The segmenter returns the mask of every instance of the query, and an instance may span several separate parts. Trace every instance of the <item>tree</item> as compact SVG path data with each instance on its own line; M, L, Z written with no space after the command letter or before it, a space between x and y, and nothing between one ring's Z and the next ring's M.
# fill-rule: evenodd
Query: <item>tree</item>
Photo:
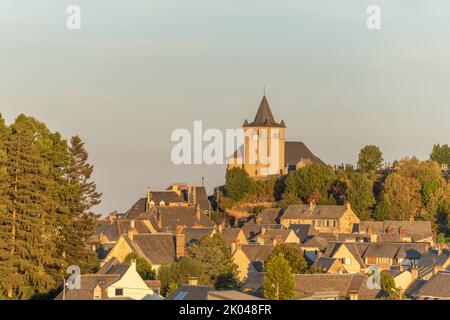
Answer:
M192 277L197 278L200 285L208 284L209 280L205 273L205 268L202 263L196 260L189 257L183 257L179 262L175 262L169 265L164 265L159 268L158 273L158 278L161 282L161 294L166 297L172 293L180 286L187 283L189 278Z
M435 161L440 164L445 164L450 167L450 148L447 144L443 144L442 146L439 144L437 144L433 146L432 152L430 155L430 159Z
M264 298L272 300L284 300L292 298L294 294L295 283L288 260L287 261L284 257L281 253L277 255L272 257L266 264L265 273L263 279L262 287L263 293Z
M85 180L68 179L70 173L76 175L77 170L73 169L72 155L66 142L59 133L53 133L42 123L31 117L19 115L13 124L7 126L0 115L0 297L20 299L50 297L62 283L62 278L69 263L82 267L82 271L90 271L92 268L83 268L90 257L97 258L91 249L89 240L93 233L93 223L89 226L81 219L89 207L98 203L91 192L94 184ZM85 176L88 180L93 169L88 165L82 166L86 170L77 176ZM88 153L80 157L85 161Z
M18 281L14 283L14 288L8 288L8 296L18 298L29 297L35 294L44 294L53 288L56 282L52 275L60 263L54 241L55 217L53 199L49 196L52 191L53 182L50 176L50 172L47 160L40 155L44 144L41 125L31 118L20 115L11 127L11 134L5 146L7 157L6 166L10 180L10 184L6 192L10 206L7 213L8 217L7 223L10 230L11 258L9 262L17 270L12 274Z
M217 289L228 288L232 288L237 286L237 267L234 263L231 257L230 252L225 243L221 235L216 235L209 237L206 236L202 238L194 244L188 247L188 256L194 260L199 262L204 266L206 275L208 280L208 284L214 285Z
M380 272L380 281L381 289L392 299L399 299L401 294L399 289L396 288L395 283L395 282L392 276L388 271L384 270Z
M240 168L233 168L228 170L226 174L226 178L225 189L227 197L231 198L235 201L239 201L251 192L254 188L253 181L249 176L246 171Z
M372 208L375 204L375 200L373 192L373 182L368 177L366 173L361 173L350 170L340 172L334 186L335 192L335 197L339 203L343 204L347 201L349 202L356 215L361 219L367 219L370 217Z
M151 264L144 258L134 253L129 253L124 260L124 262L129 264L130 263L134 260L136 263L136 269L139 274L142 278L144 280L155 280L156 278L156 273Z
M331 204L335 202L331 195L332 191L332 187L336 177L332 167L315 163L312 163L294 172L291 172L286 179L285 191L285 195L283 195L283 199L293 199L300 198L305 203L309 202L313 196L318 195L318 204Z
M288 261L290 267L293 274L300 274L309 273L309 269L307 263L304 258L302 252L299 248L288 243L283 243L278 245L274 248L269 256L266 260L265 264L267 265L269 261L280 254L282 254L284 258Z
M420 183L416 179L412 178L404 177L397 173L391 173L386 179L383 188L382 198L388 206L389 210L387 213L389 219L394 220L408 220L412 217L413 218L417 215L421 207Z
M383 159L382 154L378 146L372 145L366 145L360 152L358 158L358 165L362 172L372 172L377 170L381 167Z
M79 136L72 137L68 148L69 158L69 163L66 170L66 180L69 196L66 203L68 212L64 217L66 226L65 231L61 234L64 244L61 248L65 261L66 266L74 264L79 266L83 272L92 272L98 264L98 260L96 254L91 248L93 244L90 239L94 232L96 225L98 216L89 210L93 207L100 203L101 193L97 192L95 183L91 179L94 167L88 163L88 153L84 147L84 144Z

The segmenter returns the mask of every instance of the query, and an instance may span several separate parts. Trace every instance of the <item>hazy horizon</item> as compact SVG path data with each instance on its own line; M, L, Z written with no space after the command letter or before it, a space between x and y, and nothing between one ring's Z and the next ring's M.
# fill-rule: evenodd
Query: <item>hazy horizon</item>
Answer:
M170 159L170 133L177 128L192 129L194 120L202 120L205 128L239 128L246 118L252 121L262 98L264 85L275 120L285 120L287 140L304 142L316 155L329 164L355 163L360 149L367 144L378 145L389 163L409 155L428 160L433 144L450 144L450 89L450 42L449 2L438 0L431 5L418 1L399 2L350 0L337 4L331 1L258 0L238 1L213 0L127 1L126 5L120 1L43 1L5 0L0 6L0 71L0 111L10 124L20 112L35 117L68 139L77 134L81 136L90 155L90 162L95 166L94 179L104 198L96 210L103 214L116 210L125 211L140 197L145 196L147 185L155 190L164 189L173 182L201 183L202 175L208 179L207 188L224 183L225 166L174 166ZM82 30L67 31L65 9L70 3L81 7ZM375 31L366 29L366 7L372 4L380 5L383 28Z

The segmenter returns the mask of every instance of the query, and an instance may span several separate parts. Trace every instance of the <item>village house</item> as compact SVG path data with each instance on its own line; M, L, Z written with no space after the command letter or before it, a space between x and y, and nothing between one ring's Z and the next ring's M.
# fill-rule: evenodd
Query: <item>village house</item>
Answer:
M300 240L297 236L293 230L287 229L267 229L266 227L262 227L259 234L256 237L256 242L260 244L271 244L275 246L282 243L292 243L299 244Z
M231 247L232 243L241 244L248 244L248 242L242 229L238 228L224 228L223 230L222 228L220 233L222 236L224 241L227 246Z
M169 264L185 256L186 238L181 226L177 229L175 234L169 233L145 234L138 234L135 230L131 230L128 235L122 235L117 243L110 249L105 258L101 261L101 265L108 263L108 261L114 258L121 262L124 261L128 254L133 253L146 259L152 266L157 271L161 265Z
M407 295L416 300L450 300L450 271L440 271L427 280L418 280L410 286L414 287L408 290Z
M371 242L398 242L402 241L407 242L426 242L433 244L434 242L431 221L386 221L360 221L358 228L359 232L368 236Z
M417 264L422 256L429 248L429 244L425 243L363 243L341 242L330 242L327 249L324 254L324 257L335 258L339 259L347 272L354 273L363 272L368 267L373 266L377 266L384 270L396 269L401 271L406 270L412 270L417 269Z
M280 223L287 228L292 224L307 224L311 225L319 232L344 233L351 233L355 230L355 226L359 224L360 220L353 211L349 203L342 205L317 205L312 202L308 205L303 204L301 205L294 205L288 206L280 218Z
M364 260L360 253L358 246L359 244L348 242L333 242L328 245L323 257L337 259L341 264L347 273L358 273L365 269L365 265Z
M313 269L322 273L339 274L348 272L346 270L338 258L319 257L312 265Z
M407 289L416 278L417 276L417 270L413 270L413 272L406 270L387 270L387 272L391 275L393 279L395 284L395 288L399 289L403 292Z
M212 227L182 227L182 231L181 231L185 236L185 241L186 245L190 245L194 244L202 238L205 237L212 237L217 233L216 228Z
M80 287L71 289L66 288L57 295L56 300L109 300L113 299L152 300L159 300L163 298L145 283L136 270L136 263L126 264L122 264L115 260L102 268L95 274L80 275Z
M448 248L443 248L443 245L438 245L438 246L427 251L420 259L417 264L418 272L418 278L420 279L427 280L439 271L443 271L450 267L450 253Z
M382 297L384 293L378 289L369 289L367 285L367 276L360 274L308 274L294 275L295 283L295 300L372 300Z
M264 263L269 256L274 247L273 244L252 244L244 245L232 243L232 258L234 262L238 268L238 279L243 282L251 273L258 272L262 272L264 269Z
M242 229L248 241L250 241L255 240L256 236L260 234L261 230L261 228L272 229L285 229L284 225L278 224L263 224L259 222L261 222L256 216L255 219L252 219L248 221L243 225L241 229Z

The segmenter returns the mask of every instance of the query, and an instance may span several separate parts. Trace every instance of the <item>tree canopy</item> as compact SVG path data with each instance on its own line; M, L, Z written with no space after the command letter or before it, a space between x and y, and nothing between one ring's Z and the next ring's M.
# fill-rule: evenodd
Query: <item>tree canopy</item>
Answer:
M312 198L320 204L334 203L334 200L332 196L332 186L336 179L336 176L332 167L315 163L312 163L294 172L289 173L286 179L285 186L285 192L283 196L283 200L290 199L293 201L308 203Z
M268 260L265 266L265 273L263 278L262 289L263 294L264 298L272 300L286 300L292 298L294 295L295 284L294 279L291 268L289 262L282 253L273 256L270 260Z
M231 168L233 169L227 170L226 177L225 189L227 197L231 198L235 201L239 201L251 192L252 192L254 187L253 181L249 176L246 171L240 168Z
M72 150L73 144L69 146L59 133L53 133L42 123L33 118L22 114L8 127L0 116L0 203L0 297L20 299L46 297L53 293L62 283L61 279L69 265L78 265L84 273L92 271L97 267L97 258L91 247L90 240L95 227L95 215L88 210L100 201L100 194L96 192L95 184L89 180L93 169L87 162L88 156L79 138L79 147L77 151ZM78 162L73 161L77 154L81 156Z
M432 151L430 155L430 159L440 164L445 164L450 167L450 148L447 144L439 145L441 144L436 144L435 146L434 144Z
M378 146L372 145L368 145L361 149L361 150L358 157L358 162L357 162L360 169L364 172L370 172L378 170L381 166L383 161L382 154Z
M301 249L291 244L287 243L283 243L276 246L272 251L268 258L267 258L265 263L267 267L269 261L280 254L282 254L284 258L288 261L290 267L293 274L300 274L309 273L309 269L306 261L303 256Z

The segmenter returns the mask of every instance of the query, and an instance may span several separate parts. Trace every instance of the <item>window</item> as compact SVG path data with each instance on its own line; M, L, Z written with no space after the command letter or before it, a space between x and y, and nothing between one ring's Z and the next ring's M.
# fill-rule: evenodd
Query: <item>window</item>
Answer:
M115 296L123 296L123 289L121 288L116 288L115 291Z

